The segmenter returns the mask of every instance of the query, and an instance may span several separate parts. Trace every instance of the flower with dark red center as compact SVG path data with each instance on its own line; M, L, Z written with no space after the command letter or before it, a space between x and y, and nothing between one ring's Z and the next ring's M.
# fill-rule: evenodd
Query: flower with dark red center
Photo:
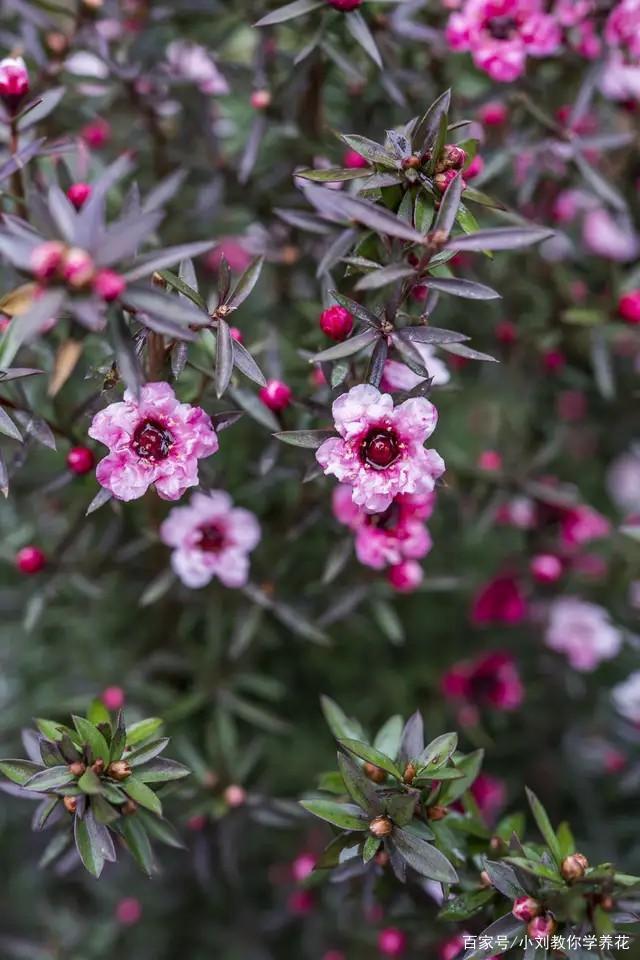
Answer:
M342 12L349 12L359 7L364 0L326 0L329 6Z
M289 406L292 396L292 390L288 385L281 381L272 378L259 392L259 397L262 403L271 410L275 412L281 412Z
M358 385L336 399L332 409L336 429L339 435L323 442L316 452L316 457L324 472L351 486L353 502L369 513L383 513L399 494L429 494L434 489L435 481L444 471L444 462L434 450L425 450L424 443L435 427L438 413L432 404L423 397L410 398L395 408L391 394L383 394L373 385Z
M29 76L26 65L22 57L6 58L0 61L0 98L12 113L30 90Z
M320 320L320 326L323 332L332 339L338 341L342 341L350 334L353 327L354 318L350 311L340 305L336 305L326 309L321 313Z
M95 458L93 452L88 448L84 446L72 447L67 456L67 465L70 471L75 474L80 475L86 474L92 470L95 463Z
M206 495L199 493L194 494L189 505L174 508L161 526L160 533L162 541L173 548L171 563L175 572L185 585L192 588L202 587L216 577L227 587L241 587L247 582L249 570L249 554L260 540L260 528L255 516L245 509L234 507L228 494L222 491L214 491Z
M70 201L77 210L80 210L93 191L89 184L82 182L78 182L71 185L67 191L67 196Z
M617 307L619 316L628 323L632 325L640 324L640 290L633 290L624 294L619 298Z
M154 485L160 497L170 500L178 500L187 488L198 484L198 460L217 452L218 440L209 417L201 408L179 402L170 385L163 381L144 385L137 400L131 391L126 391L123 402L113 403L95 415L89 431L89 436L108 446L110 452L97 466L96 477L116 498L128 501L142 496L150 485Z
M93 278L93 290L100 298L107 302L111 302L121 297L126 288L126 281L121 275L114 271L107 269L102 269L97 272Z
M449 699L462 701L478 707L487 707L503 711L513 710L520 706L524 696L524 691L517 667L512 656L505 652L497 651L482 656L476 660L455 664L442 678L441 689L444 696Z
M39 548L31 544L20 549L16 556L16 566L21 573L32 575L39 572L46 566L46 558L44 552Z

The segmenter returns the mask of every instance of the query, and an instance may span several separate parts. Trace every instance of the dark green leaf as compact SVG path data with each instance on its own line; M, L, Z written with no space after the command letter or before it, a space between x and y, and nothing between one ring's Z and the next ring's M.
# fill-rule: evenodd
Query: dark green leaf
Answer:
M558 866L561 864L562 860L561 848L554 830L544 807L535 794L528 787L524 787L530 807L539 830L548 846L551 853Z
M76 716L72 716L74 725L82 742L89 745L94 759L101 759L107 764L110 758L110 749L104 737L94 724L84 718Z
M364 819L358 807L351 804L341 804L333 801L321 799L300 801L302 807L310 813L344 830L350 830L363 831L368 829L368 820Z
M383 806L372 783L365 775L362 770L352 759L341 752L337 752L338 765L346 788L353 801L365 812L370 819L382 813Z
M46 792L51 791L70 783L75 779L66 765L62 765L54 767L50 767L37 773L32 776L23 784L27 790L38 792Z
M143 782L137 776L131 775L122 784L122 788L129 797L139 804L157 815L162 815L162 805L156 794Z
M360 758L379 767L398 779L402 779L402 773L396 765L393 760L377 749L359 740L347 738L347 739L340 738L338 743L351 753Z
M294 446L312 449L316 449L327 439L335 435L335 432L331 430L301 430L297 431L281 431L274 434L275 438L287 444Z
M394 829L393 834L393 842L400 855L418 873L430 879L445 883L455 883L458 879L457 873L449 861L437 848L403 829Z
M16 784L22 786L37 773L42 771L42 766L34 762L18 759L10 759L0 761L0 771L7 779Z

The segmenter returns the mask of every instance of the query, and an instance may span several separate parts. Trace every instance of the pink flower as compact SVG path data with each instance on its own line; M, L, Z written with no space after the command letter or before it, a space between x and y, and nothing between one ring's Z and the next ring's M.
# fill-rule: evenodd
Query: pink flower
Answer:
M373 385L358 385L336 399L332 408L336 430L340 436L328 439L317 449L316 456L325 473L351 485L354 503L363 507L367 512L378 513L385 511L399 494L428 494L434 489L435 481L444 471L444 461L435 451L425 449L423 445L436 426L437 412L434 406L424 398L410 398L395 408L390 394L382 394Z
M132 926L139 922L142 916L142 907L138 899L131 897L119 900L116 909L116 918L119 923L124 926Z
M593 671L601 661L611 659L617 655L622 645L622 637L620 631L611 623L608 612L602 607L573 596L565 596L555 600L550 607L549 620L545 638L546 645L551 649L565 654L571 666L578 671L587 672Z
M609 468L607 476L607 486L611 497L616 505L621 511L632 513L640 510L640 449L633 448L618 457Z
M12 112L29 91L30 83L28 71L23 57L9 58L0 60L0 97Z
M503 711L510 711L520 706L524 697L524 690L514 658L506 652L498 651L483 655L474 661L467 661L456 664L443 676L441 683L442 694L448 699L459 700L480 707L484 706Z
M500 624L513 625L520 623L525 617L527 613L527 604L518 582L515 578L509 575L503 575L496 577L483 586L474 597L471 610L471 619L475 626L482 626L493 624Z
M609 520L587 505L582 505L575 508L565 511L560 521L562 542L567 548L579 547L595 539L599 539L608 535L611 529Z
M419 495L399 495L383 513L369 513L353 502L351 486L341 485L333 493L333 509L335 517L355 532L355 547L358 560L364 565L377 569L399 564L405 559L420 559L428 553L432 546L431 537L423 522L432 514L435 494Z
M195 493L189 505L173 508L160 528L160 537L164 543L174 548L171 559L172 568L185 585L192 588L202 587L217 576L226 587L241 587L247 583L249 568L249 554L260 541L260 529L256 517L245 509L233 507L231 497L223 491L213 491L209 494Z
M465 933L458 933L440 943L437 949L439 960L453 960L465 951Z
M507 107L500 101L490 101L482 106L478 112L478 119L484 126L491 127L502 126L506 121L508 114Z
M295 880L300 882L307 878L313 871L317 862L317 858L314 854L307 852L299 855L292 863L292 873Z
M288 909L293 915L302 916L309 914L313 909L315 905L315 899L312 890L294 890L290 895L287 902Z
M494 821L500 811L506 803L506 789L504 781L489 774L481 772L471 786L470 791L479 808L481 813L486 820L490 822Z
M161 499L178 500L187 488L198 484L198 459L210 456L218 450L218 439L209 417L202 409L178 401L171 386L163 381L142 386L138 400L130 390L125 391L123 402L114 402L94 416L88 435L109 447L109 454L98 464L96 475L99 483L108 489L118 499L128 501L142 497L152 483Z
M611 692L612 699L616 710L633 724L640 725L640 671L635 671L628 676L625 680L615 686Z
M407 937L404 931L394 927L390 927L380 931L378 935L378 948L383 955L390 957L398 957L406 950L407 942Z
M640 324L640 290L635 289L623 294L619 298L617 307L618 313L629 325L636 325Z
M201 92L212 95L227 94L229 90L229 86L206 49L197 43L187 40L173 40L167 48L167 60L170 72L179 79L195 84Z
M636 0L621 0L610 12L605 27L605 41L611 46L625 48L637 58L640 58L640 3Z
M603 208L587 211L583 223L583 240L588 249L593 253L606 259L618 262L625 262L633 259L637 256L640 249L638 238L632 228L626 220L616 221L610 213Z
M224 258L233 272L243 272L247 268L251 261L251 255L239 238L230 236L221 239L221 240L214 249L207 253L204 259L205 266L209 269L215 271L219 269L223 258Z
M562 40L560 29L554 17L544 12L545 6L542 0L466 0L461 10L451 15L446 30L446 36L451 49L461 51L470 51L476 66L497 82L512 82L524 73L527 56L541 57L556 53Z
M125 700L125 694L123 689L119 686L109 686L102 691L100 698L107 709L111 711L115 711L119 710L123 707Z
M536 524L537 515L535 502L531 498L520 496L512 498L508 503L502 505L499 509L497 515L498 522L513 526L519 529L532 529Z
M563 564L559 557L553 554L538 554L533 556L530 562L530 571L533 577L537 582L546 584L555 582L562 576L563 570Z
M617 49L610 52L600 77L599 84L601 92L609 99L622 101L636 99L640 99L640 65L637 61L631 63L627 62L623 53Z
M413 560L406 560L401 563L389 568L387 578L391 586L399 593L410 593L416 590L423 579L423 572L420 564Z

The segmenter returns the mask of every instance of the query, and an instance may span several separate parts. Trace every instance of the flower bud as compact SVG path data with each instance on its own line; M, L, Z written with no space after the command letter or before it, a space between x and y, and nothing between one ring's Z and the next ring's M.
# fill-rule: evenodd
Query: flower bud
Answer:
M422 568L418 562L413 560L408 560L390 567L387 574L387 578L392 587L399 593L409 593L415 590L421 584L423 577L423 573Z
M386 778L386 772L379 767L369 762L366 762L363 767L363 771L368 778L373 782L378 783L382 783Z
M14 112L22 99L30 90L29 76L26 65L22 57L6 58L0 61L0 98L10 111Z
M382 838L389 835L392 831L393 827L392 821L387 816L381 815L371 820L369 824L369 830L372 835L377 838Z
M438 805L433 805L428 807L426 811L427 817L430 821L437 821L441 820L446 817L448 813L448 809L446 806Z
M564 879L568 882L572 882L583 877L589 865L587 858L582 854L577 852L566 857L561 864L561 873Z
M118 781L122 781L126 779L131 775L132 771L131 767L127 761L123 760L111 762L106 771L109 777Z
M239 328L235 327L230 327L230 334L233 340L237 342L242 343L244 339L243 333Z
M464 171L465 182L478 176L483 172L485 165L483 158L479 155L476 155Z
M84 774L86 769L86 765L81 761L75 761L69 765L69 771L72 775L76 777L80 777Z
M417 770L414 764L410 763L405 767L403 778L405 783L411 784L416 776Z
M272 99L271 91L264 89L260 89L252 92L250 99L251 106L256 110L266 110L271 105Z
M70 201L77 210L80 210L91 194L92 190L91 186L89 184L82 182L78 182L71 185L67 191L67 196Z
M130 799L128 799L120 808L122 815L126 816L130 816L136 813L138 808L138 804L134 801Z
M73 247L67 250L63 258L62 269L62 276L71 287L78 289L86 285L94 277L94 266L91 256L84 250L77 247Z
M97 758L91 766L91 770L99 777L104 771L105 767L105 761L101 758Z
M98 118L87 125L81 130L81 136L87 146L94 149L98 149L102 147L107 143L111 136L111 128L108 122L102 118Z
M30 260L31 269L38 280L43 281L50 279L56 274L62 262L65 252L65 247L60 241L47 241L35 247L31 253Z
M342 160L342 166L346 168L355 169L368 167L369 163L367 159L356 151L352 149L347 149L343 155Z
M398 957L405 952L407 944L407 936L402 930L390 927L380 931L378 937L378 947L381 953L389 957Z
M119 298L123 293L126 288L126 282L123 277L114 271L108 269L98 270L93 279L93 288L95 293L102 299L107 302L111 302Z
M22 573L31 575L40 572L46 564L46 557L42 550L35 546L31 545L23 547L19 550L16 556L16 563L18 570Z
M236 808L242 806L246 801L246 791L241 785L231 784L225 790L223 795L225 801L229 807Z
M448 170L436 174L433 179L433 184L440 193L444 193L451 182L459 175L457 171L452 169L446 169Z
M619 316L626 322L631 325L635 325L640 324L640 289L635 289L624 294L619 298L617 307Z
M63 796L63 804L65 808L70 814L75 814L77 807L77 797L73 796Z
M538 583L554 583L562 576L563 568L562 561L556 556L552 554L538 554L531 559L530 564L530 570L533 577Z
M402 162L402 169L418 169L421 165L421 160L419 156L415 154L413 154L405 158Z
M531 939L539 938L544 939L553 935L557 928L557 924L552 915L548 913L534 918L528 923L527 932Z
M529 896L518 897L513 903L512 910L513 916L517 919L528 923L542 913L542 906L539 901Z
M111 711L115 711L120 709L123 707L125 700L125 694L123 689L119 686L109 686L102 691L100 698L107 709Z
M95 458L93 453L89 448L82 446L72 447L68 454L66 461L68 469L73 473L77 475L82 475L91 471L95 462Z
M340 305L336 305L326 309L321 313L319 322L322 330L327 336L334 340L339 341L346 339L352 330L354 318L350 311Z
M495 127L503 125L507 118L507 109L505 105L499 101L492 101L483 105L478 112L478 119L484 126L491 127Z
M447 144L443 149L441 158L437 168L438 172L453 170L458 170L463 166L467 159L467 154L463 149L455 145Z
M259 391L259 397L261 401L266 407L275 412L280 412L289 406L292 396L291 388L286 384L278 380L272 379L267 382L266 386Z

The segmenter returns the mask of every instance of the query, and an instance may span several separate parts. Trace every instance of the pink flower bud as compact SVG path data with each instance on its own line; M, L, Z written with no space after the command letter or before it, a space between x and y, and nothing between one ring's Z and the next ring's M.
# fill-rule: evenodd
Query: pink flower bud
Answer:
M348 12L358 8L364 0L327 0L328 5L342 12Z
M237 342L242 343L244 339L243 333L239 328L235 327L230 327L230 334L233 340Z
M496 325L495 331L495 335L498 342L506 346L510 346L516 342L518 338L518 330L516 325L511 321L507 320L503 320Z
M438 955L441 960L453 960L464 951L465 934L455 934L450 938L442 942L438 947Z
M188 829L194 832L200 832L206 827L207 821L207 817L203 814L191 816L187 821L186 825Z
M100 698L105 707L111 711L118 711L124 706L125 698L124 690L119 686L114 685L108 687L103 690Z
M464 171L464 176L467 181L472 179L479 175L483 172L485 165L484 159L480 155L476 155Z
M563 352L557 349L549 349L543 355L543 366L548 373L557 373L562 371L566 365L566 358Z
M139 922L142 916L142 908L138 899L130 896L119 901L116 908L116 920L123 926L132 926Z
M22 99L29 92L29 75L23 57L16 58L6 58L0 61L0 97L10 110L14 111Z
M508 112L506 107L501 101L492 101L483 105L478 112L478 119L484 126L491 127L495 127L503 125L506 121Z
M256 110L265 110L272 104L272 96L270 91L266 89L260 89L252 92L250 99L251 106Z
M343 155L342 162L343 167L352 169L365 168L369 166L369 163L367 159L356 151L352 149L347 149Z
M531 939L539 938L543 939L551 936L555 933L557 926L555 919L549 914L534 917L529 923L526 931Z
M443 172L436 174L433 180L434 185L439 192L444 193L451 182L459 175L457 170L449 169Z
M224 789L224 799L228 806L234 808L242 806L246 801L246 792L243 787L233 784Z
M313 871L317 861L317 857L311 853L302 853L292 862L292 872L294 879L300 882L310 875Z
M82 182L78 182L71 185L67 191L67 196L70 201L77 210L80 210L91 194L92 188L89 184Z
M517 919L527 923L540 915L542 911L542 906L539 901L529 896L523 896L516 899L513 904L512 911L513 916Z
M70 286L77 289L86 285L94 277L94 266L91 256L84 250L78 247L74 247L67 250L63 258L62 269L62 276Z
M21 573L31 575L40 572L46 564L46 558L44 552L39 548L32 545L23 547L19 550L16 556L16 566Z
M107 302L111 302L119 298L123 293L126 288L126 282L122 276L112 270L104 269L97 272L93 279L93 287L94 291L99 297Z
M492 450L484 450L479 456L477 462L478 469L488 472L496 472L502 469L502 457L499 452Z
M408 560L389 568L387 578L392 587L398 592L403 593L409 593L414 591L420 584L423 578L423 573L422 568L417 561Z
M290 912L298 916L303 916L309 914L313 909L315 905L315 899L311 890L306 890L302 889L293 891L289 897L287 903L288 908Z
M261 401L266 407L275 412L280 412L290 405L292 394L292 390L288 385L278 380L272 379L267 382L266 386L259 391L259 397Z
M378 948L383 955L390 957L398 957L402 955L406 949L407 945L407 937L404 931L394 927L390 927L380 931L378 935Z
M80 475L88 473L94 467L95 459L93 452L89 448L82 446L72 447L67 456L67 465L70 471L75 474Z
M50 279L55 275L61 265L65 250L64 245L58 241L47 241L34 248L31 254L30 261L31 269L38 280L43 281Z
M622 319L629 324L634 325L640 324L640 289L627 292L620 297L618 303L618 313Z
M353 316L350 311L341 306L336 305L324 310L320 316L320 327L325 334L332 339L338 341L344 340L350 333L353 327Z
M111 138L111 128L108 122L102 118L97 119L86 125L82 130L80 134L86 145L94 149L99 149L105 145Z
M532 558L530 564L530 570L533 577L538 583L554 583L562 576L563 568L562 561L556 556L552 554L539 554Z

